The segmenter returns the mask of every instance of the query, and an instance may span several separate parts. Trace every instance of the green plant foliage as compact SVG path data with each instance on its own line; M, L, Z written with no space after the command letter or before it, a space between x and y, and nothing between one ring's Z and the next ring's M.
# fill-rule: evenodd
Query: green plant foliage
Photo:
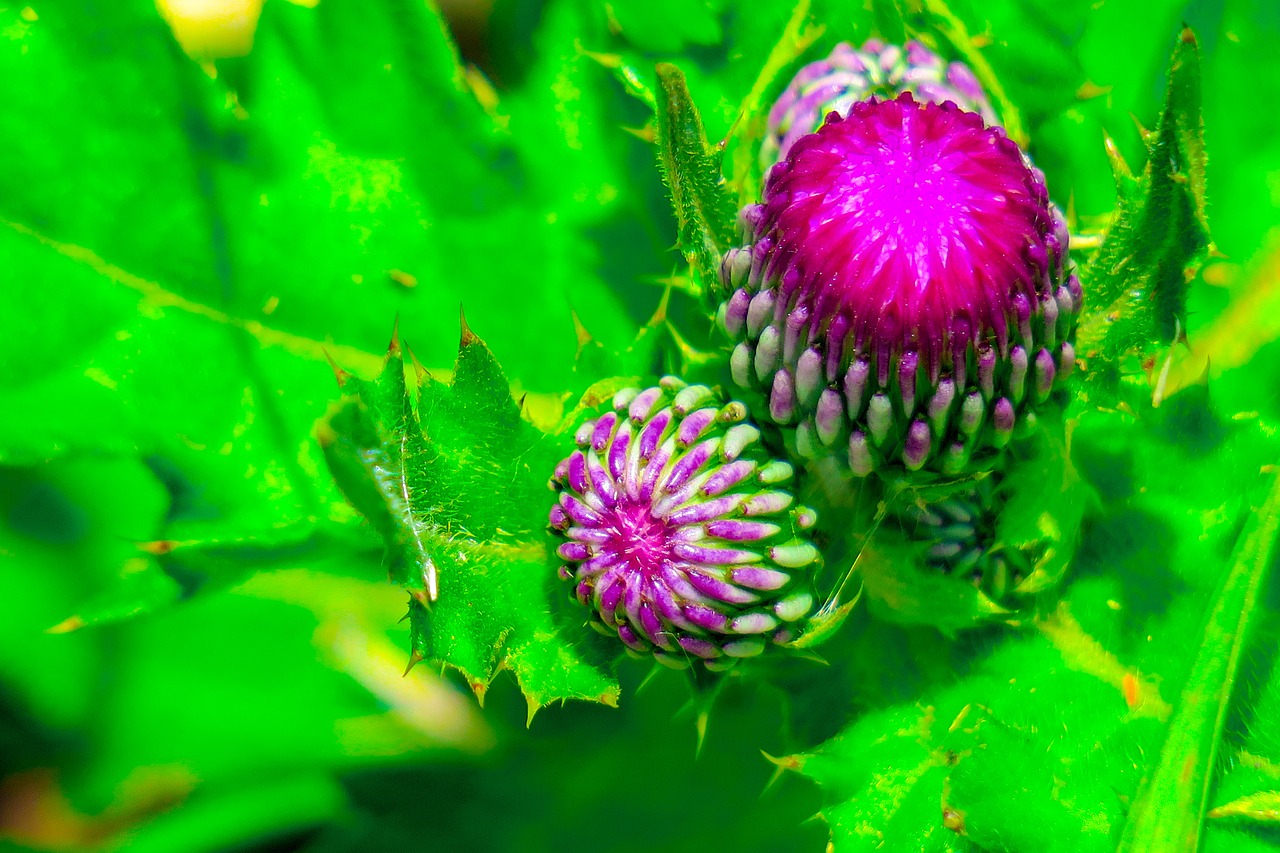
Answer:
M549 586L556 582L552 555L545 539L547 477L563 453L562 446L525 423L509 391L509 383L485 344L464 323L460 347L451 382L446 385L420 369L415 387L406 385L406 367L398 339L394 337L380 377L372 382L345 377L345 396L319 427L320 441L331 469L344 492L384 539L389 579L410 590L411 664L426 658L458 669L481 699L498 670L512 669L528 700L531 714L550 701L574 698L617 704L618 689L613 679L585 657L570 627L559 626L547 608Z
M992 851L1268 851L1280 844L1280 597L1275 576L1280 359L1277 290L1280 21L1265 1L831 0L499 0L482 19L423 0L266 1L244 56L187 57L152 0L33 2L0 7L0 839L4 851L81 851L666 849ZM819 510L826 606L797 643L720 675L652 670L595 633L557 575L546 482L580 424L619 390L674 374L723 386L727 353L713 326L720 253L736 241L736 210L761 192L757 148L771 102L801 65L869 38L914 39L973 67L1068 216L1087 307L1076 342L1082 369L1061 418L1011 450L995 541L1030 556L1019 577L940 574L904 536L894 503L937 496L877 486L854 490L801 470L801 499Z
M1230 549L1234 527L1212 521L1221 512L1238 519L1261 494L1259 469L1273 445L1251 427L1236 428L1209 459L1193 460L1145 427L1108 414L1083 421L1075 434L1085 473L1101 479L1103 498L1074 566L1075 579L1064 599L1027 634L986 637L973 645L961 668L929 675L939 648L918 642L905 644L911 668L925 677L904 701L875 703L834 740L791 761L798 770L823 785L829 803L824 809L838 849L874 849L886 837L919 839L925 849L957 849L959 832L980 849L1011 850L1053 849L1074 850L1114 849L1146 767L1136 757L1159 749L1172 698L1188 676L1186 663ZM1187 687L1170 725L1182 730L1182 717L1235 682L1233 673L1218 671ZM1254 571L1275 539L1264 532L1245 535L1242 546ZM1200 542L1176 541L1169 533L1196 524L1202 532ZM1158 494L1157 481L1174 479L1187 485L1173 496ZM886 674L876 672L862 692L869 697L884 689ZM1201 597L1194 602L1168 594L1172 586ZM1138 482L1148 484L1146 495L1132 492ZM1178 769L1191 753L1180 749ZM1176 458L1177 474L1164 470ZM895 643L892 632L878 642ZM1271 517L1263 506L1256 518Z
M1108 382L1126 357L1146 355L1153 343L1181 340L1185 330L1187 290L1212 247L1206 214L1205 155L1201 109L1201 80L1198 49L1191 30L1184 30L1171 60L1165 106L1155 131L1145 135L1149 156L1141 176L1136 177L1109 141L1120 204L1099 250L1081 275L1089 300L1080 321L1079 347L1091 385Z
M1156 850L1199 847L1213 769L1249 630L1257 609L1260 592L1267 580L1280 519L1280 485L1273 485L1265 504L1252 514L1207 620L1202 641L1156 767L1133 804L1122 841L1121 850Z
M719 258L733 243L733 210L729 194L722 176L722 154L708 144L701 118L690 94L683 74L673 65L662 63L657 66L657 143L659 150L659 165L670 192L677 219L680 250L698 274L699 285L714 299L720 296L717 292Z

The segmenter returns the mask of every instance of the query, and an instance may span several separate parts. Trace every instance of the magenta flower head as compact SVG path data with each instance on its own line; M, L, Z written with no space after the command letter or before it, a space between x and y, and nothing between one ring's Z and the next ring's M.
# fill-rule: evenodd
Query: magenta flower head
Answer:
M990 467L1017 427L1034 422L1034 412L1072 370L1075 321L1083 300L1068 258L1068 231L1062 215L1049 200L1043 177L1002 130L951 104L919 103L908 93L891 100L856 103L845 118L833 113L818 131L800 139L768 175L762 204L745 207L739 219L747 245L724 254L721 279L729 296L718 318L736 345L730 361L734 382L767 395L767 419L791 430L795 453L808 460L835 455L856 475L927 470L950 476Z
M769 114L767 132L760 151L761 165L766 170L785 156L798 139L817 130L830 111L846 115L853 104L873 97L892 98L903 92L911 92L917 100L936 103L951 102L964 109L980 114L988 124L996 124L997 120L982 86L968 66L959 62L946 63L937 55L919 42L909 41L903 48L872 39L858 49L847 43L838 44L827 58L810 63L802 68L775 102Z
M558 466L550 484L558 497L548 516L551 530L564 540L556 552L564 562L560 577L573 582L576 600L591 610L592 624L604 634L619 637L633 653L654 655L660 662L680 668L699 658L711 669L725 669L738 659L760 654L769 643L788 642L814 603L810 581L821 556L805 535L817 520L809 509L795 506L787 488L794 474L790 463L770 460L741 403L726 403L710 388L667 377L657 388L623 390L614 397L611 411L582 425L576 435L577 449Z

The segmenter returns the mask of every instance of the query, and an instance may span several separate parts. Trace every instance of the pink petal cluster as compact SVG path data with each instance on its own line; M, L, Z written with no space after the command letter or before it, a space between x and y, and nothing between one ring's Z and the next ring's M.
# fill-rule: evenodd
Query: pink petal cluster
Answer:
M837 456L857 475L903 468L957 474L989 462L1071 371L1075 359L1071 340L1083 297L1068 260L1068 233L1064 219L1049 199L1043 177L1002 129L950 103L919 103L908 92L892 100L859 102L798 141L768 175L762 204L744 208L740 221L748 244L725 254L720 272L729 295L719 320L737 344L731 362L735 383L767 394L769 419L794 429L795 450L803 457Z

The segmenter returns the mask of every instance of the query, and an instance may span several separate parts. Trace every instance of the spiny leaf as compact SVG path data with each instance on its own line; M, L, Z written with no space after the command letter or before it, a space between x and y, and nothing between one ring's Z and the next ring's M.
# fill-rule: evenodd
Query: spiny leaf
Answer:
M840 851L872 851L899 843L895 839L911 838L913 849L942 852L959 848L960 840L951 828L943 826L941 804L945 780L967 744L966 732L955 733L955 722L966 714L968 709L930 704L922 707L895 708L869 715L842 735L823 745L818 751L789 758L788 765L823 785L836 802L823 808L822 815L831 828L833 843L829 849ZM924 834L917 832L922 825L933 827Z
M27 319L8 327L0 360L0 409L24 412L23 417L0 416L0 462L26 465L74 452L138 455L159 471L176 500L163 528L147 537L211 545L165 556L164 563L202 566L177 589L162 575L130 574L134 590L95 598L72 612L82 621L150 609L271 560L249 548L235 555L221 548L278 537L281 560L318 527L341 527L357 520L328 477L310 430L330 397L324 352L358 375L375 375L383 359L356 347L398 310L432 320L420 351L434 367L452 360L450 318L464 289L471 296L519 386L552 388L573 357L567 303L589 311L597 334L612 341L633 331L620 302L591 267L594 249L574 222L606 217L603 199L619 197L620 179L592 187L529 180L529 174L564 176L564 161L545 125L525 126L517 141L473 90L439 11L431 3L267 4L251 55L202 67L182 55L152 1L124 0L109 5L70 2L0 9L0 73L10 97L0 123L3 159L23 166L0 177L0 253L11 276L27 286L0 288L0 314ZM517 279L524 299L518 310L483 294L507 293ZM600 127L595 99L582 124Z
M824 645L825 681L853 694L860 712L835 741L813 750L801 768L823 788L834 850L871 850L881 843L914 850L1112 851L1148 759L1157 755L1170 710L1166 697L1182 687L1188 643L1204 616L1196 602L1212 595L1212 566L1220 566L1246 511L1240 494L1256 482L1256 471L1277 452L1266 431L1247 423L1200 437L1187 413L1172 407L1159 413L1169 423L1139 422L1118 413L1090 412L1072 432L1070 461L1099 494L1097 501L1062 489L1077 474L1047 465L1025 468L1028 480L1042 478L1045 495L1016 510L1004 535L1040 534L1036 506L1043 503L1056 520L1086 510L1088 516L1058 609L1018 629L967 631L947 641L931 629L890 625L863 609L850 616L839 643ZM932 707L940 723L922 738L909 724ZM954 750L955 763L939 767L936 755ZM973 709L953 732L951 723L968 704ZM1194 452L1182 445L1192 440L1214 442ZM1274 786L1274 780L1255 780L1251 790Z
M553 604L558 592L553 564L545 538L546 481L557 460L557 445L523 420L496 359L464 322L461 344L450 385L424 375L417 385L407 385L401 346L393 340L381 376L372 382L351 378L344 387L346 394L317 429L327 461L344 492L384 538L389 578L409 590L413 656L457 668L481 698L498 670L512 669L533 711L551 701L573 698L616 704L619 689L577 626L555 615Z
M1083 849L1100 849L1108 844L1117 804L1108 791L1081 784L1082 762L1067 759L1034 727L1012 726L984 707L972 707L968 715L951 727L967 732L974 743L970 751L957 760L945 786L942 801L943 823L983 850L1042 851L1046 853L1075 853ZM1004 797L991 797L992 780L998 777ZM1009 820L1003 812L1016 802L1018 820ZM1069 778L1076 783L1064 794L1060 793L1060 783Z
M1257 615L1259 597L1270 570L1275 542L1280 530L1280 478L1275 476L1266 502L1253 513L1241 538L1209 615L1200 647L1173 717L1158 763L1134 803L1119 850L1134 853L1198 850L1210 788L1216 766L1218 748L1251 623Z
M680 250L697 274L704 296L715 297L718 284L717 272L721 254L733 244L735 213L731 196L721 175L722 153L708 144L702 120L689 92L683 73L671 63L659 63L656 70L658 79L657 102L659 165L671 197L677 220Z
M1187 29L1182 33L1171 59L1165 103L1155 132L1147 135L1148 159L1140 178L1129 177L1125 166L1116 172L1121 204L1096 255L1081 274L1087 304L1080 321L1077 350L1085 362L1088 393L1103 403L1114 397L1114 386L1125 358L1145 356L1156 343L1177 340L1185 329L1186 291L1212 247L1205 210L1205 154L1201 113L1199 54L1194 35Z

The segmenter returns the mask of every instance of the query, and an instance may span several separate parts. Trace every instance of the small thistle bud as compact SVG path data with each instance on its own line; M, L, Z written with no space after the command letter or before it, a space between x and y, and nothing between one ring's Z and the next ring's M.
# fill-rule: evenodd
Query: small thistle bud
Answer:
M910 624L931 624L948 633L998 620L1019 618L1024 603L1015 591L1029 578L1034 555L1000 543L997 531L1000 506L989 477L938 500L918 500L889 514L861 558L863 587L869 607L883 619Z
M1030 571L1029 562L1023 554L1015 549L994 548L997 513L989 488L975 487L957 493L935 502L913 504L899 516L903 529L909 531L911 540L923 543L921 561L926 570L969 582L997 600L1026 578Z
M680 668L699 658L711 669L725 669L738 659L761 654L769 643L789 642L814 604L810 581L821 557L805 532L815 524L813 511L796 505L787 487L794 473L788 463L770 459L741 404L727 403L709 388L668 377L657 387L619 392L608 413L582 424L575 436L578 448L558 466L550 484L558 499L549 512L549 526L563 541L558 548L562 578L573 583L576 600L591 610L593 625L604 634L619 637L634 654L652 653L660 662Z
M940 57L919 42L910 41L903 47L872 39L858 49L847 43L838 44L827 58L813 62L800 69L772 107L760 154L762 168L766 173L772 165L786 157L792 145L800 138L817 130L829 112L846 115L853 104L873 97L892 98L903 92L911 92L919 102L951 102L963 109L980 114L988 124L998 124L983 87L969 68L961 62L944 63Z
M1018 623L1049 607L1074 555L1085 509L1091 502L1091 493L1070 463L1061 424L1044 424L1020 449L1019 457L994 472L949 486L906 491L892 506L863 551L859 564L868 606L882 618L905 623L930 624L949 633L998 620Z
M1049 199L1043 178L1004 131L951 104L918 103L908 92L893 100L856 103L845 118L833 113L818 131L799 140L768 176L762 204L745 207L740 219L747 245L725 253L720 272L728 296L717 319L736 344L729 363L734 383L767 396L761 416L792 433L795 453L805 458L835 457L856 476L924 471L951 477L989 468L1010 440L1034 423L1034 412L1070 374L1075 359L1072 341L1083 294L1068 258L1068 231L1063 217Z

